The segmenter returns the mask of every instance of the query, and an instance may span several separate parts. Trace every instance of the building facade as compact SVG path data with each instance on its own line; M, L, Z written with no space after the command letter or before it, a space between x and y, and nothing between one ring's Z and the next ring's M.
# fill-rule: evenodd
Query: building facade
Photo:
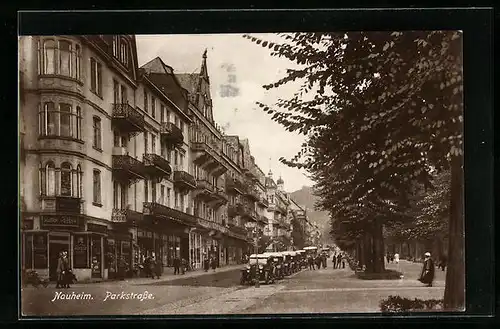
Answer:
M130 275L148 257L154 257L164 268L172 266L175 259L185 259L195 268L201 268L205 260L215 259L217 266L241 263L244 254L253 253L252 232L256 227L268 234L289 234L288 200L281 186L264 175L251 154L248 140L222 134L214 120L206 53L202 54L200 72L193 74L177 74L158 57L139 67L134 35L95 35L91 36L62 36L20 37L19 42L20 108L20 201L22 268L36 269L42 277L55 278L58 257L61 251L68 251L70 264L79 280L114 278L121 264L129 269Z

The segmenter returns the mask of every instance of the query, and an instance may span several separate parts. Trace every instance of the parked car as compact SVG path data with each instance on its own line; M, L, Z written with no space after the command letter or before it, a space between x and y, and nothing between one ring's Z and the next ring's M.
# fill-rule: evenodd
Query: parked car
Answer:
M241 270L241 276L240 283L243 285L255 283L257 280L265 282L267 284L275 282L275 269L273 261L273 257L268 254L253 254L249 256L249 261L245 268Z

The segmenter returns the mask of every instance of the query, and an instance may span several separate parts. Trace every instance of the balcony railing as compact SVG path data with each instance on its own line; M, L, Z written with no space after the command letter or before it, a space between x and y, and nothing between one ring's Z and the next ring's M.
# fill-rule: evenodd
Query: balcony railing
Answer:
M248 206L244 206L243 209L242 217L244 217L253 221L257 221L258 217L258 215L255 210L251 208Z
M65 196L43 196L41 200L42 202L42 212L60 213L59 212L63 213L80 214L81 212L81 198L77 197Z
M145 123L144 115L142 114L136 109L127 103L114 103L112 113L112 121L115 126L122 131L127 132L139 132L144 131Z
M179 170L174 171L174 183L177 187L185 189L191 189L189 190L196 188L197 185L196 180L192 175L187 172Z
M259 193L256 188L252 187L247 187L245 190L244 195L253 201L258 201L260 200L260 196Z
M136 223L142 219L143 218L143 214L139 212L128 209L119 209L115 208L112 210L112 214L111 218L112 222L123 223Z
M248 233L247 229L243 227L232 224L230 224L229 227L230 230L235 233L243 236L246 237Z
M144 165L149 174L158 177L168 176L172 173L172 169L168 160L156 154L152 154L148 153L149 154L144 154L143 159Z
M143 202L143 212L145 216L165 217L174 221L189 225L196 225L197 221L196 217L192 215L183 212L155 202Z
M245 188L243 184L242 184L240 180L230 177L226 177L226 190L227 188L228 192L232 192L235 191L236 193L243 194L245 190Z
M243 214L244 210L243 211L243 206L240 204L232 204L234 205L229 205L228 210L228 217L233 218L236 216L241 215Z
M173 123L171 122L163 122L162 124L161 122L160 132L161 136L164 141L168 143L172 143L174 145L178 145L183 143L184 139L182 130Z
M112 155L112 165L113 171L116 175L121 177L125 179L144 179L145 169L144 164L140 161L128 155Z
M226 192L222 188L216 187L215 192L215 196L219 199L226 202L230 199L229 198Z
M221 233L225 233L229 230L228 229L219 223L214 221L209 220L198 217L197 220L198 226L199 226L207 230L211 230L216 231Z
M202 190L204 190L208 192L213 193L215 192L215 187L208 181L204 179L198 179L197 182L197 189Z
M265 224L268 224L268 218L262 215L259 216L259 221Z

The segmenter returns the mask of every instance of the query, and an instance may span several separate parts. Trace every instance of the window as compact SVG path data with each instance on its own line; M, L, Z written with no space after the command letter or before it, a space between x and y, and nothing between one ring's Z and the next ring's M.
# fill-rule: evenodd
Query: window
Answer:
M71 196L72 194L72 171L71 164L67 163L63 163L61 166L61 173L60 175L61 179L60 192L62 196Z
M178 164L178 152L176 149L174 152L174 165L177 166Z
M75 45L75 55L76 55L74 60L75 62L75 75L76 79L80 79L81 65L81 49L79 45Z
M119 83L115 80L113 80L113 97L115 105L120 103L120 87Z
M126 41L122 39L120 43L120 60L123 65L128 66L128 45Z
M170 207L171 191L171 189L169 188L167 188L167 201L166 199L167 203L167 207L168 206Z
M161 204L165 205L165 187L166 186L162 185L160 187L160 196Z
M144 180L144 198L145 202L148 202L149 198L148 200L148 181L146 180Z
M71 76L72 63L71 58L71 43L67 41L59 41L59 56L60 70L60 74L66 76Z
M152 134L151 138L152 146L152 152L150 153L156 154L156 136Z
M181 121L180 124L180 129L182 134L184 134L184 122Z
M128 102L127 88L123 85L122 84L120 89L121 91L121 103L123 104L127 104Z
M144 132L144 153L148 153L148 132L146 132L148 131Z
M98 62L93 58L91 58L91 78L90 76L91 84L90 88L92 92L93 92L99 96L102 96L102 64Z
M157 202L156 195L156 183L153 181L151 181L151 186L152 198L152 202Z
M179 154L180 156L179 160L180 160L179 164L181 169L182 168L184 167L184 156L183 154Z
M170 122L170 111L168 110L166 110L166 122Z
M119 50L119 48L118 37L115 36L114 35L112 44L113 48L113 56L117 58L118 58Z
M43 47L44 51L43 58L44 69L42 73L45 74L56 74L56 44L54 40L46 40Z
M128 188L126 184L123 184L116 181L114 181L113 186L113 207L116 209L126 209L128 204Z
M44 104L39 106L39 130L40 136L60 136L81 139L81 126L82 116L80 107L77 107L75 112L73 112L71 104L64 103L56 104L53 102L45 102Z
M72 136L71 127L71 105L69 104L62 103L58 106L60 106L60 134L61 136L70 137Z
M177 210L178 206L178 193L176 190L174 193L174 206Z
M83 177L83 173L79 164L77 167L77 197L83 197L83 183L82 185Z
M94 170L93 173L93 203L101 205L101 178L100 171L98 170Z
M165 106L162 104L161 103L160 110L160 121L161 123L165 122Z
M93 147L99 150L103 149L102 148L101 141L101 120L99 117L95 116L93 118Z
M144 93L144 110L147 114L148 112L148 96L145 90Z
M152 113L152 117L155 118L156 116L156 110L155 106L156 100L154 97L151 97L151 103Z

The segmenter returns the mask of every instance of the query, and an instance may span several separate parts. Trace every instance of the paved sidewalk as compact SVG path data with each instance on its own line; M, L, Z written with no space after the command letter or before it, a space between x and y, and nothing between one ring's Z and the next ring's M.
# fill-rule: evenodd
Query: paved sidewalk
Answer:
M175 275L173 272L173 268L168 268L167 273L164 272L160 277L160 279L145 278L143 277L126 278L125 280L105 280L94 282L79 282L76 284L102 283L122 283L124 282L133 285L140 285L152 283L165 282L173 281L173 280L190 278L202 276L220 272L221 273L225 272L232 271L243 268L244 265L231 265L218 268L215 271L211 269L206 272L201 269L193 271L185 272L185 274L179 274Z

